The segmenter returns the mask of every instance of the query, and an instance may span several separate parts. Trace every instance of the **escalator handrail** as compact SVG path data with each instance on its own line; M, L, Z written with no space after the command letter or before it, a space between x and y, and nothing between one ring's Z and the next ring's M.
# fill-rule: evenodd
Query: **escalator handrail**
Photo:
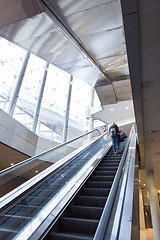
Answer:
M119 206L121 205L122 206L118 208L118 214L114 215L117 223L115 224L116 228L113 229L112 233L117 236L117 239L122 239L126 240L131 239L132 225L133 204L133 197L134 183L134 179L135 167L139 167L137 166L139 165L135 166L136 150L136 146L137 140L136 142L137 137L135 133L131 140L132 141L127 158L128 165L126 169L125 180L121 180L124 187L121 187L120 195L119 199L121 199ZM127 230L126 228L127 225Z
M92 145L97 141L106 135L108 135L108 131L106 131L100 136L83 146L80 147L70 154L61 159L57 162L41 172L25 182L2 197L1 198L0 209L1 209L6 206L12 201L25 192L30 188L53 172L55 171L64 164L65 164L72 159L73 159L88 148Z
M9 167L5 169L0 171L0 176L2 176L2 174L5 174L21 166L22 165L23 165L31 161L35 160L39 157L41 157L46 154L56 150L60 148L77 140L94 132L94 131L98 131L101 136L100 130L99 132L99 129L95 129L91 131L77 137L67 142L61 144L57 146L43 152L27 159L14 165Z
M25 240L29 239L33 240L38 239L43 239L44 236L48 231L51 226L51 223L55 222L55 221L61 213L66 207L73 198L81 186L94 170L95 168L107 153L111 146L111 139L109 138L107 139L110 140L105 143L101 149L100 148L96 154L91 156L90 160L79 170L78 171L67 184L63 187L61 189L55 196L39 213L35 218L31 220L29 224L25 226L22 231L19 232L15 239L17 240L21 240L22 238ZM98 140L95 140L91 145L95 143ZM98 139L101 140L101 138ZM103 136L105 135L104 133Z
M104 236L106 228L108 224L109 217L111 212L111 210L116 193L120 179L122 170L124 165L125 160L127 155L128 149L130 142L134 126L132 126L129 137L126 144L119 166L114 179L110 192L108 197L103 211L102 216L100 220L95 234L93 240L102 240Z

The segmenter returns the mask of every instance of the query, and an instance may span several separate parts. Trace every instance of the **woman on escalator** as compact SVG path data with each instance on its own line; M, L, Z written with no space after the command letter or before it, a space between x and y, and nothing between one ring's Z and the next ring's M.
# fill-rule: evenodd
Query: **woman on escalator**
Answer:
M112 124L109 129L109 133L111 137L113 146L113 150L115 155L118 154L119 146L119 134L120 132L118 127L114 121L113 120Z

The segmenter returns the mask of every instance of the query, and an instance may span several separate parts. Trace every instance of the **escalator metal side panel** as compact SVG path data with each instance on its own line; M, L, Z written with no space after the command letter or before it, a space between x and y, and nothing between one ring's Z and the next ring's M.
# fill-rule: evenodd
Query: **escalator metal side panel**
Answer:
M122 239L127 240L131 239L132 220L133 199L134 185L134 179L135 167L136 149L136 134L132 140L133 140L130 156L130 163L129 168L127 181L125 195L123 205L123 211L122 213L120 226L118 239L120 240Z
M105 240L113 239L117 239L121 240L122 239L126 240L131 239L131 229L132 221L133 195L134 177L135 163L136 141L136 135L134 131L133 131L127 154L123 172L121 178L120 182L114 201L112 208L112 209L108 223L108 225L106 225L105 233L103 237L104 238L99 238L99 236L97 236L96 240L104 239Z
M0 207L1 212L3 208L8 204L32 187L37 183L54 171L64 164L68 161L69 161L76 156L87 149L89 147L97 141L97 138L95 142L95 140L90 142L89 144L86 144L76 150L60 160L53 165L49 167L32 178L22 184L13 190L2 197L1 196Z
M75 175L66 185L49 203L26 227L27 228L23 229L15 239L17 240L26 239L40 239L43 234L43 233L56 218L58 215L67 204L75 193L76 193L82 184L88 176L94 169L104 156L110 148L111 146L111 142L104 148L106 149L100 149L97 153L97 154L93 156L85 166L76 174Z

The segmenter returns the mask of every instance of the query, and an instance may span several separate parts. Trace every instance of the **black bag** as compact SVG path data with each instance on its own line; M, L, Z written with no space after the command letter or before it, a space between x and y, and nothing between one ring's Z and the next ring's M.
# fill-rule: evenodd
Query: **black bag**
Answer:
M127 137L125 133L121 131L119 135L119 141L122 142L126 139L124 138L128 138Z

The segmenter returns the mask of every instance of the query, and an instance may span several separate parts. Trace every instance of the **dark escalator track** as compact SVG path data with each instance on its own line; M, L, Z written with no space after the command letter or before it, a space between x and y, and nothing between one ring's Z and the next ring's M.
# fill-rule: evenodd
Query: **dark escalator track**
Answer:
M44 240L83 240L89 240L93 239L95 233L101 216L114 179L117 170L123 153L125 142L121 143L121 150L118 155L114 156L112 150L109 151L99 164L92 174L88 179L79 192L72 201L55 224L50 230Z

